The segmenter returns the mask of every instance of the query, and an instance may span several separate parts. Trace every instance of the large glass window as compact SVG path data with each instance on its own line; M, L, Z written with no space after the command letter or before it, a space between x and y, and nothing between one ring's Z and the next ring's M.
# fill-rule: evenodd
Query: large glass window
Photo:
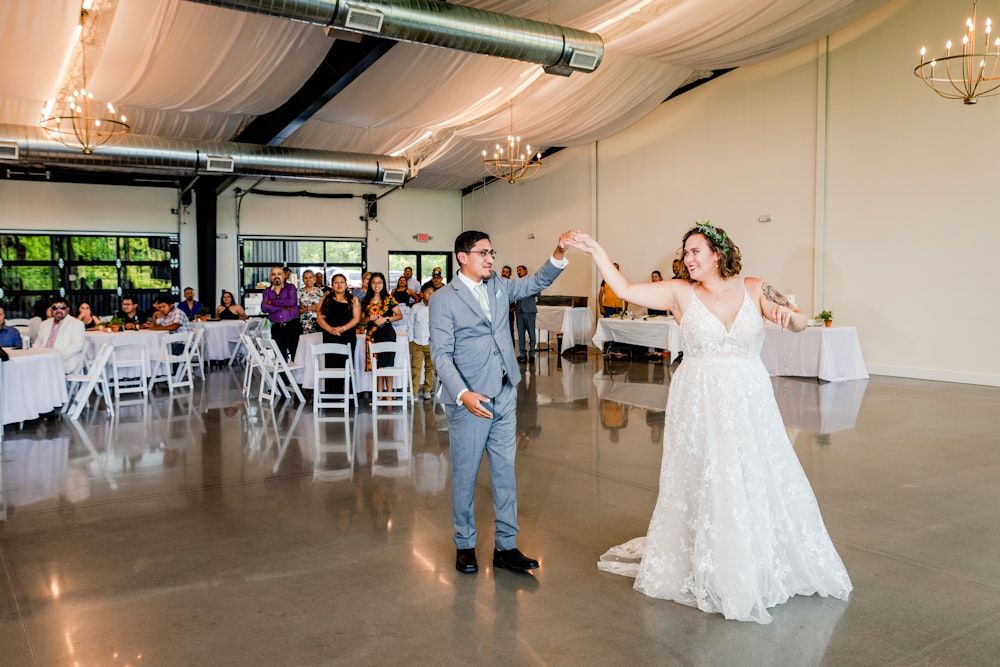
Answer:
M451 272L451 264L452 252L410 252L394 251L389 253L389 274L388 278L390 285L394 288L398 279L408 266L413 270L413 274L422 284L431 280L433 268L441 268L444 282L448 282Z
M126 293L135 294L141 310L150 310L155 297L162 294L179 296L179 257L177 236L64 235L0 233L0 301L5 303L7 318L33 317L36 304L45 304L56 295L67 298L75 309L80 302L89 302L94 313L100 316L111 315L119 309L121 296Z
M239 299L244 302L247 295L261 292L268 287L270 270L274 266L288 266L291 270L290 282L297 286L301 285L301 275L307 269L324 275L324 284L328 286L330 278L336 273L344 273L351 287L360 286L360 277L366 264L366 242L362 239L303 239L289 240L255 237L241 237L239 243L241 284L239 288Z

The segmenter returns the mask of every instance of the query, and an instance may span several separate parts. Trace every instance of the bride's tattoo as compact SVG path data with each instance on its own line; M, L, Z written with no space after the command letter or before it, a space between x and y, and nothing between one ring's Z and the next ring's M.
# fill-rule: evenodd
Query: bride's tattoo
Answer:
M788 307L791 305L788 299L772 286L770 284L764 283L762 287L763 294L767 300L780 306Z

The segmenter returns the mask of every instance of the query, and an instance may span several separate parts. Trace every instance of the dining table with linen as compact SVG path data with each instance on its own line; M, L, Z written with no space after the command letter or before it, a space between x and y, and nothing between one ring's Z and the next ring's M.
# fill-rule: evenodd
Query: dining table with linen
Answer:
M302 364L302 368L293 371L293 376L303 389L315 389L314 372L311 356L311 348L315 345L322 343L322 333L315 333L301 335L294 359L294 364ZM366 371L364 354L365 348L364 337L359 334L353 354L357 392L371 392L373 385L371 371ZM397 366L402 364L407 370L410 366L408 345L403 345L403 359L395 361ZM396 329L397 341L407 341L407 329Z
M536 329L540 331L551 332L561 336L560 354L578 345L586 346L593 335L594 327L594 317L590 308L584 307L554 306L539 305L536 317Z
M809 327L799 333L783 330L769 323L765 328L765 337L761 357L770 375L777 376L814 377L827 382L868 379L869 375L862 354L856 327Z
M6 362L0 363L0 418L4 425L35 419L44 414L60 408L68 401L68 395L62 356L59 351L42 347L28 349L5 348L9 358Z
M672 316L648 316L637 319L612 317L599 319L592 343L601 349L606 342L613 342L665 350L669 352L668 362L672 362L682 351L680 331L678 324Z
M88 348L85 352L85 356L89 359L93 359L102 345L109 344L116 348L115 357L118 361L119 366L127 370L129 364L123 363L133 359L138 360L140 353L135 349L140 345L145 347L149 366L146 372L150 373L153 369L153 359L160 356L164 343L164 337L173 332L162 330L141 329L115 332L101 331L88 331L85 335Z
M205 361L228 361L232 353L232 347L238 340L244 326L244 320L208 320L191 322L194 328L200 328L204 330L203 342L204 356Z

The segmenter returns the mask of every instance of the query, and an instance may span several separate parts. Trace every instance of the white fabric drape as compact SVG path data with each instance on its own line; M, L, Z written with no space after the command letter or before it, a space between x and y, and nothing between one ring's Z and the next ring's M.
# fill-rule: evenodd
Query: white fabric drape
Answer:
M464 0L462 4L601 33L607 45L604 60L596 72L562 77L546 75L535 65L409 43L397 44L288 138L284 146L343 151L405 154L419 167L421 175L413 186L462 187L482 175L481 149L509 133L512 113L516 132L536 147L582 145L611 135L646 115L697 70L735 67L768 58L818 39L879 7L881 0ZM277 108L299 89L321 62L334 41L320 27L177 0L119 0L106 41L88 64L91 87L99 99L116 101L138 134L228 141L247 120ZM0 63L0 123L34 124L46 98L55 93L77 21L79 0L6 0L0 4Z

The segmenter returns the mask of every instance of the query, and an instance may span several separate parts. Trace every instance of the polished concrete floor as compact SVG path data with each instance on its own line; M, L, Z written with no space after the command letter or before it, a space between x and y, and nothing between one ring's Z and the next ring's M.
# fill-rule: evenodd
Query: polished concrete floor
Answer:
M423 400L410 412L373 415L364 408L352 420L317 420L309 407L244 403L234 371L216 369L189 395L158 394L149 404L121 406L112 421L101 408L85 415L80 428L58 418L5 429L2 454L5 522L0 527L0 665L454 665L997 665L1000 651L1000 389L882 377L834 385L781 377L774 384L788 430L855 587L851 601L798 597L777 608L769 626L733 622L635 592L629 579L597 571L595 562L606 548L643 533L655 500L670 368L644 361L605 362L596 354L570 362L545 353L520 390L518 469L522 550L543 564L533 576L493 570L489 488L485 465L478 498L480 572L473 576L456 573L450 523L448 434L442 408Z

